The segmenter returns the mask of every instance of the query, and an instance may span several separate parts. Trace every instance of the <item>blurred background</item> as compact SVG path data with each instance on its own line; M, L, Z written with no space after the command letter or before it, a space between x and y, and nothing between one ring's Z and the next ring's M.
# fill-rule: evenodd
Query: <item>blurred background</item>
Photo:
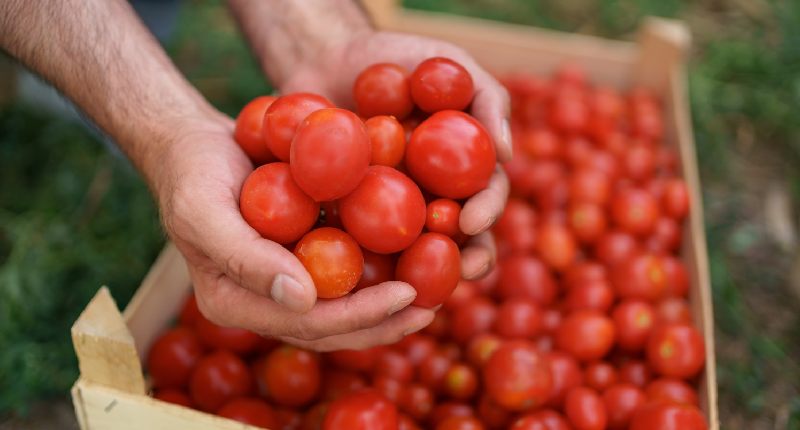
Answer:
M686 20L693 34L693 50L689 72L692 110L702 181L713 288L721 415L724 429L800 429L800 131L800 2L793 0L405 0L405 7L448 12L619 39L632 39L642 16L655 15ZM74 425L68 391L77 376L77 365L69 337L69 327L100 285L107 284L120 305L126 304L164 243L154 203L136 172L72 114L55 115L35 96L18 97L29 90L30 78L20 78L12 61L0 56L0 428L53 428L53 421L41 421L42 416L61 419L59 427ZM220 0L184 0L178 10L175 31L163 33L165 46L180 69L220 109L232 115L252 97L271 91Z

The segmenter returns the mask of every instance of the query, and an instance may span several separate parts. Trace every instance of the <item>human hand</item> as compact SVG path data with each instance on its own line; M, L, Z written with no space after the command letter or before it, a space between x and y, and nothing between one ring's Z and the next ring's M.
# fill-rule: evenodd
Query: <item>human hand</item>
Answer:
M274 242L264 239L243 220L238 203L240 189L253 166L232 138L233 122L222 114L212 113L209 118L187 121L172 131L156 177L150 180L158 199L165 228L186 259L199 307L206 317L221 325L245 328L306 348L322 351L336 349L358 349L397 341L405 334L421 329L433 320L433 311L409 306L416 296L415 289L403 282L386 282L334 300L316 300L316 290L308 273L291 251Z

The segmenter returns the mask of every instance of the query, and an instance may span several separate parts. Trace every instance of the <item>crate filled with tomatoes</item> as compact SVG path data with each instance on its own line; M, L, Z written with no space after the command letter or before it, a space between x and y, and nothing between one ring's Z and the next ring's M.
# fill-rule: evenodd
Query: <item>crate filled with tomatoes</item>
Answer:
M237 140L259 167L246 181L239 201L244 219L263 236L288 247L308 269L321 298L337 298L386 279L405 280L418 290L417 306L440 307L432 324L394 344L367 349L314 353L242 330L216 326L198 311L184 259L171 244L164 251L123 314L103 288L72 327L82 375L71 391L81 428L215 428L332 429L380 428L483 429L718 429L711 310L701 206L682 64L689 40L683 27L671 21L651 20L644 25L637 43L617 42L477 20L395 9L376 1L373 12L380 26L434 36L460 44L500 78L511 94L514 159L504 165L512 191L505 211L494 227L498 265L480 281L459 280L458 252L467 239L456 227L461 201L487 185L496 154L484 129L463 110L472 98L468 74L450 59L431 59L410 73L383 65L366 69L354 91L360 117L311 94L255 99L240 115ZM447 68L448 87L463 90L426 99L425 88L412 95L414 75ZM446 140L459 150L483 153L463 167L464 181L428 162L449 150ZM370 75L412 82L407 97L368 97ZM403 197L367 205L383 188ZM425 135L444 130L457 134L432 145ZM341 163L320 166L320 150ZM267 152L257 144L272 131ZM273 124L246 118L263 118L270 111ZM290 200L270 198L277 189ZM404 119L416 104L415 117Z

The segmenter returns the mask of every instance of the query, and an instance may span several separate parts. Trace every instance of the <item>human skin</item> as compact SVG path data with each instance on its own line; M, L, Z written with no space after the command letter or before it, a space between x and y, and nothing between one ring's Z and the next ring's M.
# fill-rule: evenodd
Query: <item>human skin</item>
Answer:
M361 348L395 341L429 324L434 311L409 305L417 295L410 285L400 282L386 282L335 300L316 301L316 292L309 274L289 250L260 236L243 220L238 207L239 190L253 166L232 138L233 121L215 109L182 76L125 0L6 0L0 3L0 47L51 83L74 102L120 146L146 180L158 204L166 233L185 256L201 312L220 325L241 327L314 350ZM428 56L443 55L459 61L473 74L477 91L472 111L496 140L499 160L508 160L511 151L507 122L508 106L506 92L461 49L439 41L373 30L358 5L347 0L310 0L299 2L284 0L229 0L230 8L240 23L264 71L282 92L307 91L323 94L342 107L353 107L349 94L358 71L375 62L392 61L411 69ZM494 264L494 247L487 230L502 211L508 191L507 179L498 168L489 185L466 203L459 222L464 232L477 235L462 255L462 275L467 278L479 277Z

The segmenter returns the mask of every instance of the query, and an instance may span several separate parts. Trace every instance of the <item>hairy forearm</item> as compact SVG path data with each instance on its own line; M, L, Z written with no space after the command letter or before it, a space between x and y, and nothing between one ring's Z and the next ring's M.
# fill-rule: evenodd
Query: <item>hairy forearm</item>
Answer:
M300 65L320 55L330 46L359 34L371 31L370 22L357 0L228 0L229 7L240 25L262 67L276 86L280 87Z
M4 0L0 5L0 47L55 86L78 105L94 122L115 140L154 186L154 175L169 139L164 138L179 118L209 114L214 111L180 74L125 0Z

